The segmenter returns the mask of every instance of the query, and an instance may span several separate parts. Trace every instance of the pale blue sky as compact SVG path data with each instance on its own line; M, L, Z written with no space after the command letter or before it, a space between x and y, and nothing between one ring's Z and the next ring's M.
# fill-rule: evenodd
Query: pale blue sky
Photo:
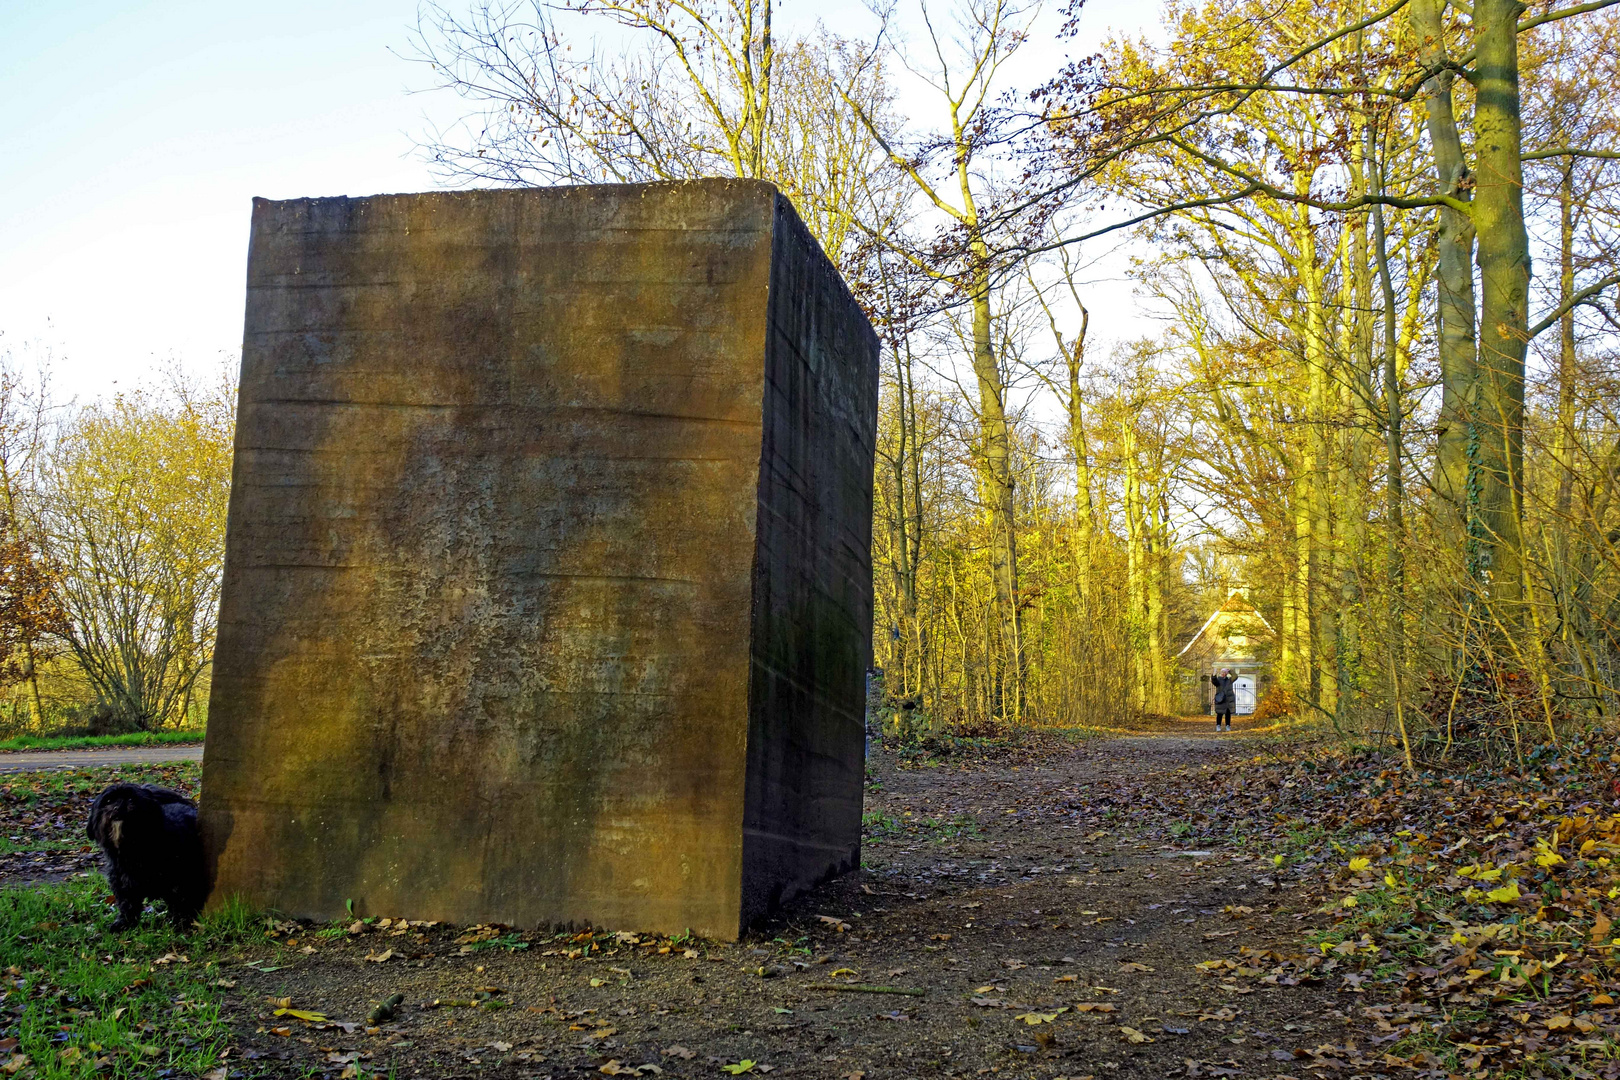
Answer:
M0 36L6 59L0 66L0 352L8 345L24 359L38 346L50 350L58 391L83 398L106 394L170 355L197 369L236 354L240 343L250 199L426 190L436 186L426 167L412 155L412 136L461 114L461 102L442 94L408 94L430 83L426 73L389 50L406 53L415 0L283 0L277 3L0 0ZM1096 0L1086 7L1093 43L1109 24L1134 27L1153 19L1154 4ZM789 0L778 9L783 22L820 17L847 34L864 14L852 0L805 4ZM1027 69L1051 71L1062 53L1044 42L1031 50Z

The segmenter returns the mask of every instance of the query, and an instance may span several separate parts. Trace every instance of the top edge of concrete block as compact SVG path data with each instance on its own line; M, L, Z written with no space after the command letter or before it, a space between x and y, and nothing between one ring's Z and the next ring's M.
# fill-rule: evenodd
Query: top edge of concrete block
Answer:
M525 197L549 201L589 200L610 204L634 198L662 197L671 198L693 194L718 201L728 199L737 207L755 206L767 216L785 208L789 228L797 231L832 269L836 286L851 303L860 307L850 286L809 228L789 196L770 180L745 178L710 177L686 180L620 184L592 184L490 188L376 194L364 196L311 196L277 200L256 196L252 197L252 219L254 232L312 220L330 221L369 216L369 207L385 217L401 210L388 204L460 204L470 207L484 200L508 200ZM875 333L862 311L862 320L875 338ZM772 205L768 212L762 204Z
M678 181L660 181L640 183L594 184L464 189L420 192L379 193L368 195L306 196L278 200L253 195L252 202L255 209L315 203L341 203L404 199L442 199L448 201L469 200L494 196L505 197L520 193L560 198L623 197L633 194L671 194L695 188L706 189L717 193L731 191L758 198L787 197L773 182L761 179L710 177Z

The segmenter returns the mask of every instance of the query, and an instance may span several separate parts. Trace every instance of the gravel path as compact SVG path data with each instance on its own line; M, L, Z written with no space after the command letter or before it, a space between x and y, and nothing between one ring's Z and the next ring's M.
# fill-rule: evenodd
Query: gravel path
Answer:
M165 745L119 747L67 750L27 751L0 754L0 774L59 769L73 769L117 765L140 765L202 760L202 744L170 744Z

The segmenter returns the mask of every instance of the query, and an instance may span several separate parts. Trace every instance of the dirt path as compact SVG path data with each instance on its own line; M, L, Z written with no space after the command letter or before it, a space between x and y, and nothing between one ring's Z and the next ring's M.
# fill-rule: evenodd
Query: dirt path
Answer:
M1371 1003L1322 985L1209 974L1196 964L1233 955L1238 944L1296 955L1307 916L1263 855L1233 847L1186 850L1159 839L1208 769L1232 769L1257 749L1250 739L1211 736L1093 740L1050 755L904 769L884 755L870 766L863 870L818 889L736 946L605 937L497 936L499 931L372 925L358 935L289 926L278 948L257 950L231 974L240 1056L288 1072L360 1058L366 1070L396 1068L398 1076L553 1076L655 1065L673 1076L721 1075L716 1067L750 1060L788 1075L884 1080L917 1076L1148 1077L1286 1074L1302 1066L1274 1062L1344 1039L1345 1009ZM345 1024L280 1027L265 1001L282 998ZM362 1022L373 1005L393 993L406 995L400 1017L370 1035ZM879 985L921 993L884 994L824 989L847 984Z
M148 765L200 761L204 747L198 743L66 750L25 751L0 753L0 774L61 769L79 769L118 765Z

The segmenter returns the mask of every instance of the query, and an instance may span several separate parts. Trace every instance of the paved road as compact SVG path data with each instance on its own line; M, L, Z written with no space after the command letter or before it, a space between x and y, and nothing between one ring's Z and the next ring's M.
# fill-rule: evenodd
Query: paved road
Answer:
M184 761L201 761L203 749L202 744L176 744L172 745L137 746L71 750L33 751L0 754L0 774L16 772L82 768L126 764L157 764Z

